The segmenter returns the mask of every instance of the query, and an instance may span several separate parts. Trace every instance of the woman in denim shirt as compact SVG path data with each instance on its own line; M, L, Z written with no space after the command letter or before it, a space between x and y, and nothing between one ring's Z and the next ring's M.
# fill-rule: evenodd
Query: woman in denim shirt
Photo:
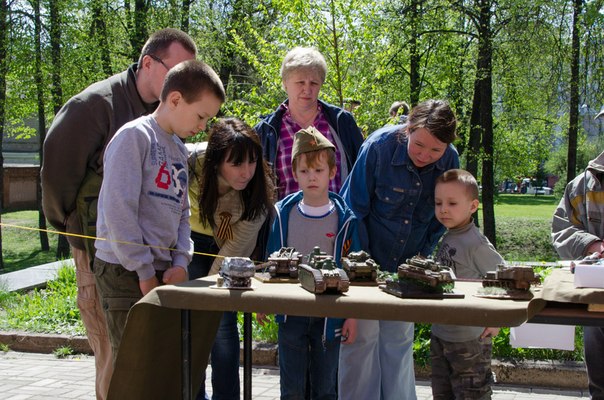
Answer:
M418 254L429 257L445 229L436 219L434 213L434 191L435 179L447 170L460 167L457 151L451 144L456 137L456 117L446 101L438 100L429 100L419 104L412 110L406 125L388 126L378 130L368 137L362 146L356 162L350 175L342 187L341 194L358 219L361 244L380 265L381 270L393 272L407 259ZM356 343L341 347L339 371L339 398L343 400L352 399L416 399L412 349L414 329L414 323L394 321L358 320Z

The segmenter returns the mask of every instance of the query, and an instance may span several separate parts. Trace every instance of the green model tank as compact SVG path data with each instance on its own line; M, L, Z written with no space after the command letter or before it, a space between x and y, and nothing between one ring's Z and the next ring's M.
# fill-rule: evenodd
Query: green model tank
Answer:
M453 277L449 269L443 266L431 259L415 256L412 258L406 260L406 263L399 265L397 270L399 281L404 280L414 281L420 284L426 285L432 288L437 288L447 284L453 284Z
M301 263L298 270L298 278L303 288L315 294L330 293L343 293L349 290L350 282L346 273L343 269L337 267L332 257L321 251L319 247L315 247L309 255L307 264Z
M353 282L375 282L377 279L378 264L371 258L367 252L362 250L357 252L350 252L347 256L342 258L341 263L344 270L347 274L350 281Z
M483 287L497 287L509 290L514 290L529 291L531 284L535 284L540 283L540 278L534 274L533 267L527 266L507 266L503 264L499 264L494 271L488 271L482 282Z
M277 277L286 276L294 279L298 278L298 267L302 260L303 256L292 247L283 247L279 250L272 253L268 258L268 271L271 277Z

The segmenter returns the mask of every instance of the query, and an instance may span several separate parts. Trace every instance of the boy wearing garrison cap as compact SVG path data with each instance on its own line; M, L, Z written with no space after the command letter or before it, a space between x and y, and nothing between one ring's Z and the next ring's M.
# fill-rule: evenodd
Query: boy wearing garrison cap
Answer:
M356 218L340 196L329 191L329 184L336 174L335 146L313 126L296 132L292 150L292 173L301 190L286 197L276 204L276 216L271 229L267 249L269 254L283 247L292 247L302 254L309 254L315 246L319 246L321 250L334 256L334 260L339 267L341 258L351 251L360 250ZM311 398L336 399L337 375L340 342L347 343L353 342L356 334L356 322L352 320L277 315L276 320L280 323L278 332L281 398L304 398L307 376L310 376ZM307 365L310 371L307 375Z

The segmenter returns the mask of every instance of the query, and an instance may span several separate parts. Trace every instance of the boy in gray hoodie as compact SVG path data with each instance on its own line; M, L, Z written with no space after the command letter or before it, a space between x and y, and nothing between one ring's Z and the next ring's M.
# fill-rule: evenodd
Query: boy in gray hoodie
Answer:
M93 268L107 322L115 362L129 309L143 296L161 284L174 284L187 280L187 266L191 259L193 250L190 236L188 190L187 152L183 140L206 128L207 121L215 116L225 99L225 92L218 75L205 63L193 59L180 63L166 74L158 108L153 114L139 118L123 126L108 144L104 157L104 177L99 197L98 208L96 252Z

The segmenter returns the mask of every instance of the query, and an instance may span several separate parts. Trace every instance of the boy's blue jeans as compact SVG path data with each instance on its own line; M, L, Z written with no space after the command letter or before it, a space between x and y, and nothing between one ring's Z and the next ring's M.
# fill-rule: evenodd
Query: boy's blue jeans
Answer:
M323 338L325 323L325 318L287 316L286 322L279 323L278 333L281 400L305 400L306 378L310 376L310 399L337 399L337 370L339 355L340 342L339 338L323 343Z

